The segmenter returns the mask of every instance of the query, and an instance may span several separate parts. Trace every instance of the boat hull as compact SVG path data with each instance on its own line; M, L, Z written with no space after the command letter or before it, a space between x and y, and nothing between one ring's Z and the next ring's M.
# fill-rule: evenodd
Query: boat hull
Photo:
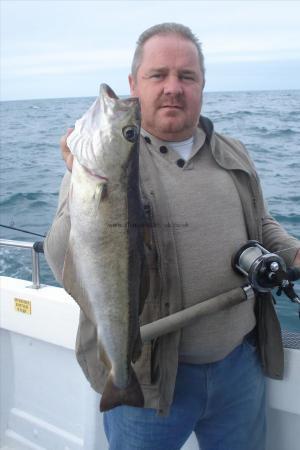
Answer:
M58 287L44 286L40 289L31 289L32 282L5 277L0 277L1 308L0 314L1 362L1 412L0 449L13 450L68 448L70 450L104 450L108 449L101 418L98 408L100 396L92 390L82 373L77 363L74 352L79 312L78 306L64 290ZM268 423L267 450L297 450L300 439L300 385L298 381L300 370L300 334L293 333L288 336L287 345L299 348L285 348L285 376L283 381L267 380L268 403L267 414ZM183 450L198 450L198 445L193 434L184 446Z

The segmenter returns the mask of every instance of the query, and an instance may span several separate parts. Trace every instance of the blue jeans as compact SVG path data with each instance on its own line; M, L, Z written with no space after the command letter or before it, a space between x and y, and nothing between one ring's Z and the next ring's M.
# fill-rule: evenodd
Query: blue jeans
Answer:
M200 365L190 364L179 364L173 403L168 417L157 416L155 409L145 409L123 406L115 408L104 414L104 426L110 450L179 450L187 440L191 433L195 432L201 450L265 450L265 381L261 368L256 349L246 338L242 344L237 347L223 360L213 363Z

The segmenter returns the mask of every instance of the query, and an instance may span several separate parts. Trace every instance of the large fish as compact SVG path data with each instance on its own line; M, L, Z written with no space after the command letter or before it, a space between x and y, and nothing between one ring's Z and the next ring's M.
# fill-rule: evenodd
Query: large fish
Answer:
M98 357L105 361L110 373L101 398L100 410L105 411L119 405L124 404L142 407L144 401L141 389L131 364L138 359L141 349L141 342L138 317L141 291L140 287L143 269L143 210L139 190L138 148L140 124L140 111L138 98L119 99L108 85L102 84L100 88L100 95L87 112L76 122L74 131L68 138L67 143L74 157L69 196L69 204L71 224L69 243L64 265L63 280L65 289L76 300L86 316L93 322L97 331Z

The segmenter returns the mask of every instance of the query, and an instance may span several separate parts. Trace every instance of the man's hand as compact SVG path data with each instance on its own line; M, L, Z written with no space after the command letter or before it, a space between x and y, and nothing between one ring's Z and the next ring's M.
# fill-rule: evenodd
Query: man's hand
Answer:
M71 172L72 170L73 160L73 156L68 146L67 145L67 139L69 135L73 132L74 128L68 128L66 134L61 137L60 141L60 145L62 157L65 162L66 165L68 170Z
M296 254L295 258L293 262L293 266L295 266L300 267L300 248Z

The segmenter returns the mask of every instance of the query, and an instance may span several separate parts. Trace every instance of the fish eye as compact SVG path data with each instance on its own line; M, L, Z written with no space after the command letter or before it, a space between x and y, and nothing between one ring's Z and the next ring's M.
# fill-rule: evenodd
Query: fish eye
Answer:
M137 127L133 126L128 126L124 127L123 130L122 130L124 138L130 142L136 142L138 138L138 131Z

